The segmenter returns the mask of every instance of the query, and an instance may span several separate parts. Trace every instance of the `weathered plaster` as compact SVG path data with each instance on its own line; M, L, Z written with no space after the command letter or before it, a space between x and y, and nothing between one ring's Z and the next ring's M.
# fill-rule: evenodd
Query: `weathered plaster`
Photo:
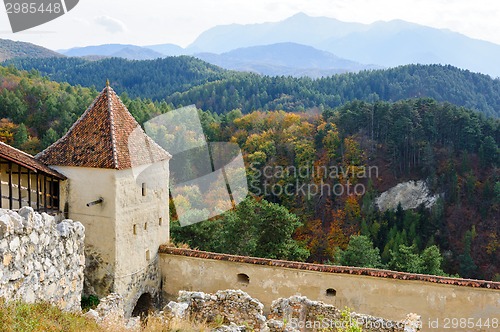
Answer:
M500 284L488 282L484 283L485 287L472 287L476 282L462 282L471 286L460 286L461 281L457 278L457 284L448 284L436 282L415 280L405 280L405 274L389 274L381 270L379 275L388 277L377 277L349 273L349 267L343 273L321 272L317 265L294 263L261 259L253 259L227 255L212 255L225 257L213 259L210 254L200 253L199 257L191 257L188 250L170 251L162 247L160 257L160 265L163 281L163 296L168 300L175 299L179 290L200 291L212 293L222 289L240 289L257 298L268 308L274 299L296 295L306 296L310 299L324 302L342 308L346 306L357 312L394 320L403 320L409 312L421 315L424 323L431 319L441 319L453 317L480 318L497 318L500 311ZM249 278L249 284L238 282L237 274L246 274ZM336 291L335 296L328 296L326 291L330 288ZM439 278L430 276L429 281ZM240 260L249 260L247 264Z

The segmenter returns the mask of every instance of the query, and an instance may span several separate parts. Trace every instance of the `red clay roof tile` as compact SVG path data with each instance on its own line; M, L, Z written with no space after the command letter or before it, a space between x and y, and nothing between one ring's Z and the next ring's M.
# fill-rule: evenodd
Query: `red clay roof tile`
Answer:
M110 169L128 169L134 166L143 165L169 159L171 156L146 135L140 126L130 113L111 87L106 86L92 104L63 137L34 157L48 165L86 167ZM129 139L132 135L133 139L129 143Z

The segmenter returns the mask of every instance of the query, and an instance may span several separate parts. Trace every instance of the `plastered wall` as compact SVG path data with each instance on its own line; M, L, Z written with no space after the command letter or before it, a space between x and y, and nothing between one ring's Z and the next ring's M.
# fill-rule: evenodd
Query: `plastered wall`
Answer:
M303 295L312 300L318 300L342 308L346 306L359 313L382 317L393 320L403 320L408 313L416 313L422 316L423 330L434 330L427 325L437 320L443 331L446 319L454 318L491 319L500 318L500 283L487 283L477 287L444 284L436 282L413 280L404 280L405 274L399 273L394 276L380 277L350 274L347 269L344 273L336 273L312 271L317 266L301 265L312 270L286 267L288 262L255 259L255 263L242 263L243 257L212 254L179 249L174 251L163 246L160 250L160 265L163 281L163 295L167 300L176 298L179 290L201 291L210 293L225 289L240 289L261 301L268 311L273 300L294 295ZM249 282L245 282L242 275L248 276ZM466 284L474 285L474 282Z

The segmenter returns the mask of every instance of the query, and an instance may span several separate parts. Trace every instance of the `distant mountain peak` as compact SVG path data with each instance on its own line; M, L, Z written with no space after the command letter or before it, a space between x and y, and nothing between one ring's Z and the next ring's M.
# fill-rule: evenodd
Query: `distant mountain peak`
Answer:
M202 53L194 55L203 60L227 69L233 70L254 72L265 75L274 76L294 76L296 77L307 76L314 78L347 72L356 72L365 69L373 69L378 67L372 66L368 66L345 59L340 58L335 55L325 51L319 50L311 46L290 42L283 42L274 44L254 46L236 49L219 55L212 53Z
M328 17L324 16L312 16L307 14L303 12L299 12L281 21L276 23L288 22L292 21L299 22L320 21L322 21L341 22L341 21L335 18Z
M284 21L304 20L309 19L313 19L313 17L306 14L307 13L301 12L299 12L285 19Z
M289 42L311 46L319 50L327 51L339 57L359 63L372 64L384 67L390 67L414 63L427 64L441 63L488 74L494 77L500 77L500 45L474 39L446 29L439 29L401 20L381 21L369 24L343 22L334 18L310 16L300 12L279 22L245 25L217 26L202 33L186 50L192 54L205 52L217 54L226 53L236 49Z

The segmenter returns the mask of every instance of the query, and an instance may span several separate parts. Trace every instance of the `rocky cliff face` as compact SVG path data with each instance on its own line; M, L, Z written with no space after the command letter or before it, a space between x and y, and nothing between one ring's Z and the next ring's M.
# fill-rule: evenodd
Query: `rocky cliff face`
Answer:
M413 209L423 204L428 208L432 207L436 202L440 195L432 195L429 190L426 183L421 180L419 181L412 181L401 183L383 193L376 199L376 203L379 209L383 211L394 209L400 204L404 210Z
M84 226L80 223L68 219L56 224L55 218L45 213L41 214L34 212L32 208L24 207L17 212L0 209L0 296L8 300L21 300L27 302L46 301L56 305L65 310L80 310L80 304L83 285L85 260L84 255Z

